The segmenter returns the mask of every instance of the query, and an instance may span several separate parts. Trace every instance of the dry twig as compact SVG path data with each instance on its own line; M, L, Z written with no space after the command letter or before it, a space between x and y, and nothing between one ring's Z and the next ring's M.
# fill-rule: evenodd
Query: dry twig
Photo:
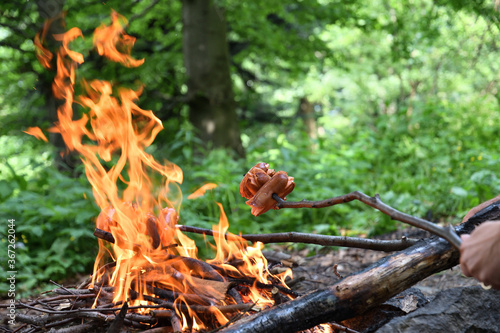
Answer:
M400 240L378 240L354 237L334 236L295 232L287 232L283 233L259 234L246 234L238 236L230 234L224 234L225 238L229 240L241 239L242 238L250 242L275 243L290 242L299 243L316 244L326 246L337 246L358 248L389 252L401 250L405 249L415 244L419 240L415 239L403 238ZM182 225L175 226L181 231L208 235L218 237L218 232L207 229Z

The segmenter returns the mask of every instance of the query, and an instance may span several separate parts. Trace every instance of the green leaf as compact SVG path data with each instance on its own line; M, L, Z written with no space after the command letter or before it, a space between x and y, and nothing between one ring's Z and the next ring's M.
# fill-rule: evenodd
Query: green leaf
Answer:
M9 197L11 196L14 190L12 186L5 180L0 180L0 201L4 201Z
M466 197L468 193L464 188L455 186L451 188L450 193L461 197Z

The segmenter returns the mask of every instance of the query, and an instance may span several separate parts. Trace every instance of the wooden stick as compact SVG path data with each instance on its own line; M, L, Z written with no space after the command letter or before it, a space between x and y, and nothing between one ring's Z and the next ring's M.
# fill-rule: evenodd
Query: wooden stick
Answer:
M67 292L71 293L73 292L69 290L65 287L51 280L49 280L49 282L55 285L64 290L69 291Z
M149 312L153 317L162 318L170 318L174 315L174 311L170 310L153 310Z
M246 303L242 304L222 305L214 305L210 306L198 305L189 305L189 306L182 302L177 303L166 301L153 297L146 295L141 295L144 300L158 304L157 308L158 307L162 307L171 310L186 311L186 312L190 310L197 313L205 313L209 314L214 312L219 311L223 313L229 313L247 310L251 309L255 305ZM151 312L154 313L154 310Z
M273 194L273 199L277 201L276 207L279 209L288 208L322 208L357 200L376 209L389 216L391 219L400 221L430 232L439 235L443 232L443 228L431 222L401 212L393 208L382 202L379 195L377 193L373 198L359 191L355 191L344 195L320 201L312 201L304 200L297 202L289 202L282 199L277 195Z
M44 300L46 303L55 301L60 300L67 299L90 298L95 297L95 294L94 294L86 293L88 294L72 295L64 295L56 296L45 299ZM33 306L37 304L39 304L37 300L27 304ZM0 308L6 308L10 305L8 304L0 304Z
M51 329L51 332L58 333L83 333L90 332L98 326L98 324L93 322L89 323L85 323L80 325L68 327L53 331Z
M17 307L22 308L26 308L37 311L50 314L75 314L93 312L115 312L121 310L121 307L107 308L85 308L70 310L51 310L38 308L24 303L20 302L16 303ZM164 305L165 301L158 299L158 305L145 305L129 306L129 310L136 309L164 308L167 308ZM147 300L146 297L148 296L142 296ZM155 299L154 296L150 298Z
M126 314L128 310L128 304L129 303L125 302L118 314L119 315L116 315L114 320L106 332L107 333L119 333L121 329L123 326Z
M174 313L171 315L170 320L173 330L174 333L182 333L182 327L180 319L178 315Z
M358 331L351 329L337 323L334 323L330 322L326 324L330 326L330 327L335 329L339 331L339 332L352 333L359 333Z
M108 292L113 292L115 288L111 286L103 287L98 286L94 286L94 288L92 289L68 289L73 293L68 295L68 291L61 289L55 289L51 291L61 296L54 296L53 298L56 299L59 297L64 298L72 298L73 296L77 296L80 298L94 296L103 291ZM52 300L53 299L51 298L48 300Z
M286 281L287 286L291 289L292 288L297 284L305 280L306 279L305 276L300 276L302 277L294 278L294 279L290 281Z
M54 321L49 323L44 326L45 328L45 329L54 327L64 325L76 320L82 320L78 318L68 318L58 321Z
M243 239L252 242L261 242L265 244L272 243L279 243L288 242L314 244L326 246L337 246L358 248L389 252L402 250L411 246L417 242L417 239L403 238L400 240L378 240L354 237L334 236L295 232L288 232L284 233L258 234L249 234L238 236L227 234L224 235L227 240L239 240ZM180 225L175 225L180 230L186 232L202 234L213 236L217 236L219 234L209 229ZM114 243L114 238L112 234L103 230L95 228L94 235L98 238ZM282 207L285 208L293 208L291 207Z
M19 313L16 314L16 319L17 321L37 326L41 326L41 327L45 326L48 322L60 320L66 318L66 315L64 314L55 315L51 316L35 316Z
M251 242L276 243L289 242L315 244L326 246L338 246L358 248L389 252L402 250L415 244L418 240L404 237L400 240L378 240L362 238L338 236L333 236L295 232L287 232L283 233L259 234L245 234L240 236L236 236L232 234L225 234L225 238L229 240L244 239ZM202 234L213 236L217 236L219 234L209 229L180 225L175 225L179 230L187 232Z
M52 314L64 314L69 316L74 315L77 317L83 317L103 320L108 321L114 319L114 315L110 315L110 316L100 313L106 311L114 312L122 308L104 309L87 309L65 310L51 310L38 308L21 302L17 304L21 307L29 308L29 309L41 312Z

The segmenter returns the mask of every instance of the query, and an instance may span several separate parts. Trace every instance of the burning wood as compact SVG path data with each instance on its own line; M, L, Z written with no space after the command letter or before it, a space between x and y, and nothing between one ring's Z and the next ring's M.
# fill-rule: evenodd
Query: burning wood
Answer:
M67 324L82 319L89 321L74 328L77 332L81 327L82 331L95 329L105 323L112 322L107 332L118 332L119 328L124 325L131 328L144 329L155 327L171 327L174 332L187 329L196 331L200 329L194 318L201 319L206 327L216 327L221 325L218 317L222 315L230 321L238 319L243 313L261 311L261 304L247 302L249 295L257 289L259 293L270 295L270 299L282 301L293 298L297 295L277 280L264 283L240 273L237 266L226 269L191 258L172 256L165 252L165 259L172 262L161 271L152 267L142 266L143 274L139 275L145 286L141 293L136 290L142 290L138 281L132 281L126 301L114 301L116 294L121 292L120 288L109 285L110 279L117 267L116 261L101 267L97 273L101 276L98 281L81 286L77 289L58 288L51 291L58 295L30 303L18 303L21 307L47 314L42 316L20 314L17 319L43 330ZM175 269L175 265L180 263L195 268L202 268L202 273L194 271L193 275L203 276L203 278L189 277ZM170 280L182 280L185 285L184 291L174 291L175 285ZM138 305L128 305L137 300L141 300ZM43 303L44 308L37 307ZM206 274L207 270L214 274Z

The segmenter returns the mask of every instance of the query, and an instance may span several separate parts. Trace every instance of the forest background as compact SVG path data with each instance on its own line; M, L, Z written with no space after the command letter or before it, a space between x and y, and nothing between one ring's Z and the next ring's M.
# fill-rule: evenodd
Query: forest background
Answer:
M138 1L42 0L2 2L0 12L0 215L5 223L0 233L3 246L7 244L7 219L16 219L16 259L19 296L43 289L50 279L58 281L91 271L98 245L92 233L98 210L77 156L59 157L64 147L59 137L50 135L50 145L22 132L35 125L46 131L54 122L57 103L50 89L55 72L45 70L36 60L33 39L47 18L56 17L50 33L59 33L77 25L87 38L78 47L85 51L85 63L79 70L79 77L105 79L129 87L145 86L138 106L154 112L162 121L164 128L148 151L158 159L174 162L184 170L183 196L210 181L219 186L201 200L183 200L180 223L209 229L221 216L215 201L223 203L233 233L261 233L293 231L340 235L378 235L402 226L379 212L357 203L317 210L281 210L254 217L237 189L244 173L257 162L263 161L295 178L296 187L288 200L320 200L358 190L370 195L379 194L386 203L406 213L438 222L458 223L468 208L500 193L499 163L500 103L499 0L459 0L302 0L228 0ZM109 25L112 8L130 20L126 32L138 38L131 55L146 62L133 70L101 59L91 47L92 30L104 22ZM0 262L7 262L7 250L0 252ZM7 269L2 265L2 279Z

